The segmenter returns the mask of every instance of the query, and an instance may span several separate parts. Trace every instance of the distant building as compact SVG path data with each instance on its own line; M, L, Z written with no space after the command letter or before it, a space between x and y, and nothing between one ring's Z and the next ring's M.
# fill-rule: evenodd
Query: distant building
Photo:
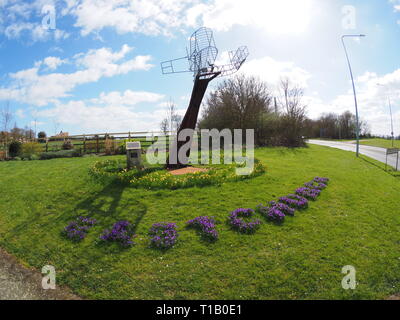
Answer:
M59 131L61 132L53 137L60 138L66 138L70 135L69 134L68 132Z

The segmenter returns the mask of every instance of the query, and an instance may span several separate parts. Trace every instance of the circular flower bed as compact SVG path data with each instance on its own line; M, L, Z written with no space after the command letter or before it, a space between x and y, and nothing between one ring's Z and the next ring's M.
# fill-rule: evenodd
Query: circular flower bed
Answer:
M243 217L244 218L252 218L255 212L251 209L246 209L240 208L230 213L229 219L229 223L233 229L234 229L242 233L245 233L250 234L255 232L259 227L261 223L262 222L258 219L253 219L249 222L244 221Z
M175 189L195 187L202 187L212 185L218 185L227 182L238 181L253 178L263 174L266 168L255 158L253 173L246 175L236 175L236 169L245 165L216 165L207 167L208 171L198 172L177 176L173 175L162 167L152 167L141 170L134 169L130 170L126 170L126 164L124 160L109 160L96 162L89 170L91 176L97 180L104 183L117 182L127 184L136 188L144 188L153 190L160 189Z

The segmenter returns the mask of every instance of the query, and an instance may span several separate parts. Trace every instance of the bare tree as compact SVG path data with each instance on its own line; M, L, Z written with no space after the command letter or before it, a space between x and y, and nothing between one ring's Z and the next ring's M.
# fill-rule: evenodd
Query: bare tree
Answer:
M288 78L281 80L280 89L280 95L281 95L279 103L283 111L282 118L282 123L283 127L281 131L284 145L290 147L296 147L304 145L304 142L302 136L304 132L304 125L306 118L306 105L303 104L304 90L297 85L292 83Z
M55 136L59 133L58 130L60 125L59 121L58 123L55 119L53 119L54 133L55 131L54 136Z
M1 123L4 134L4 143L5 157L8 158L8 145L9 127L13 117L12 113L10 110L10 105L9 101L7 101L0 111L0 115Z
M172 133L178 131L182 121L182 117L177 113L176 106L172 101L170 101L167 107L167 112L166 116L160 124L161 131L163 131L166 135L169 130Z
M169 128L169 124L167 119L165 117L165 120L164 118L160 124L160 128L162 132L166 135L168 134Z

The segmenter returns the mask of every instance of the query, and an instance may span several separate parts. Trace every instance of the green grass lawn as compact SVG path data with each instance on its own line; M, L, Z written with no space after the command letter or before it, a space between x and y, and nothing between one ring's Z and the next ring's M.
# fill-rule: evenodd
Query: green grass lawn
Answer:
M382 139L367 139L369 140L364 140L360 141L360 144L371 146L379 147L384 148L393 148L392 144L392 140ZM394 143L394 148L400 148L400 140L395 140Z
M267 167L267 173L251 180L200 189L196 188L174 191L150 191L94 184L88 177L88 168L98 157L0 163L0 245L26 265L40 269L48 263L56 267L58 285L68 285L76 293L86 298L139 299L352 299L385 298L400 291L400 205L399 201L400 179L384 172L376 162L356 158L353 153L317 146L304 149L258 149L255 154ZM316 202L311 203L310 208L287 219L281 227L265 222L255 235L242 235L230 230L225 221L229 212L239 207L253 207L288 194L317 175L330 177L331 183ZM104 229L120 219L127 219L137 224L136 245L129 249L97 244L96 240ZM180 237L176 247L164 253L149 247L148 230L152 224L161 221L178 222ZM195 231L184 229L185 221L200 215L216 216L220 240L213 244L202 242ZM59 233L68 223L80 215L89 215L100 221L82 243L74 243L63 238ZM341 289L341 268L346 265L353 265L357 271L358 288L352 292Z

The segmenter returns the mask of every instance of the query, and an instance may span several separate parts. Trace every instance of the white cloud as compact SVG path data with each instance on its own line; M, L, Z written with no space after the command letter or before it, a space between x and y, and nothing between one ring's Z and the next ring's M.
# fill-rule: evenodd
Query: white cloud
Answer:
M223 0L215 0L202 12L202 18L203 24L208 26L216 30L226 31L235 25L248 26L253 26L261 28L267 32L280 33L297 33L305 31L312 18L314 0L282 0L276 1L254 0L239 1Z
M370 126L372 133L390 135L391 130L390 125L389 98L390 97L393 113L395 131L395 135L400 135L400 112L399 108L400 102L400 68L391 73L380 76L378 74L368 71L356 79L356 90L358 103L358 107L360 118L366 120ZM309 115L314 118L318 117L322 113L334 112L335 113L341 113L348 110L355 114L354 95L349 82L349 89L347 93L338 96L327 104L318 98L309 98L307 102L309 107Z
M128 0L81 0L74 3L71 1L67 1L67 7L63 10L63 14L70 14L76 17L76 21L75 26L81 28L81 34L85 36L93 32L97 32L107 27L115 28L118 33L138 32L148 35L169 34L170 29L184 26L187 22L187 12L192 7L200 2L199 0L138 0L134 1Z
M68 0L62 14L70 14L76 18L75 26L81 28L81 34L85 36L91 33L95 33L107 27L115 28L118 33L138 32L148 35L170 34L172 29L205 25L219 31L225 31L236 25L260 27L267 32L280 33L297 33L305 31L313 16L314 0L281 0L277 1L255 0L238 1L226 0L212 0L204 3L198 0L83 0L75 2Z
M2 0L4 1L0 1L0 33L3 33L9 39L18 39L25 35L29 36L29 41L44 41L53 39L58 40L65 39L69 37L68 33L58 28L54 30L50 30L42 26L42 20L45 15L42 10L45 5L55 6L56 1L50 0L37 0L30 2L18 1L14 0L8 1Z
M139 91L135 91L127 90L122 94L117 91L106 93L102 92L99 97L90 101L94 104L104 105L108 105L112 106L121 105L132 106L142 102L155 102L159 101L164 98L164 95L149 92Z
M36 63L33 68L23 70L9 74L12 84L8 87L0 87L0 100L10 99L39 106L44 106L50 103L55 103L59 98L63 98L69 96L72 90L79 85L92 82L96 82L103 77L111 77L122 74L126 74L132 71L143 70L148 70L153 66L147 62L152 58L149 56L137 56L132 59L124 60L132 48L124 44L120 51L114 52L108 48L103 48L95 50L91 50L85 54L81 53L73 57L74 62L79 69L72 73L53 73L43 74L41 68L42 62ZM43 60L53 66L61 61L55 62L55 59Z
M76 126L82 133L95 132L110 132L133 131L160 131L159 126L161 121L165 116L165 108L158 107L151 111L144 112L135 110L133 106L143 102L157 102L165 97L159 94L148 92L136 92L128 90L124 92L119 92L103 93L97 98L86 101L76 101L72 100L67 103L57 103L55 108L38 111L38 116L53 119L62 125L67 126Z
M55 70L61 65L67 63L67 61L59 58L60 57L55 57L52 56L48 57L43 60L43 64L45 64L48 68L50 70Z
M277 61L270 57L264 57L262 58L249 60L241 68L240 72L245 74L255 76L264 81L268 83L273 85L277 85L281 79L285 78L289 78L292 82L304 88L308 88L308 82L312 75L306 70L296 66L294 62L287 62Z

